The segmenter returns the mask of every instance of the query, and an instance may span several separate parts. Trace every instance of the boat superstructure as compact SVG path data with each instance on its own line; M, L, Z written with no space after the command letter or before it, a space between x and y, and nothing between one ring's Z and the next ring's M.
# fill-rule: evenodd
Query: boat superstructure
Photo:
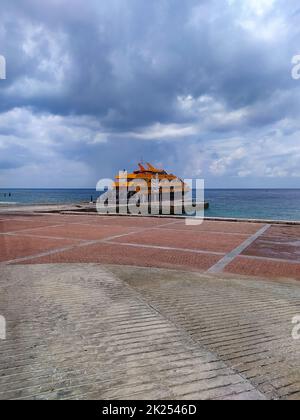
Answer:
M198 209L202 210L208 207L208 203L204 203L204 199L198 202L192 198L192 189L185 181L171 173L163 169L158 168L149 163L138 163L138 169L131 173L125 171L120 171L116 177L111 189L101 196L100 204L97 208L99 212L107 213L130 214L153 215L179 215L194 214Z
M146 168L143 163L138 163L139 169L131 173L121 172L116 176L115 187L118 191L123 188L127 188L130 193L134 194L137 192L144 194L155 194L160 192L160 194L168 193L167 189L169 188L171 194L182 194L190 191L189 187L181 178L169 173L163 169L159 169L155 167L150 163L146 163Z

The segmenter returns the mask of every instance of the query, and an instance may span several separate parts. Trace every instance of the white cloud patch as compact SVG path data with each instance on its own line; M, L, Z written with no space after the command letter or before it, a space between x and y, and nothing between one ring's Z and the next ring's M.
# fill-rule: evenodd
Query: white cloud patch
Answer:
M272 11L274 6L276 2L276 0L243 0L242 2L239 0L227 0L231 7L232 6L236 8L240 8L243 14L250 15L248 14L253 15L257 17L262 17L264 16L271 11Z
M87 162L81 161L80 152L81 148L92 149L96 145L107 143L107 135L101 131L101 126L94 118L82 116L78 117L67 116L69 117L56 116L51 114L36 114L28 109L16 108L0 115L0 186L5 187L6 185L18 187L33 185L48 187L55 185L74 186L84 186L89 178L92 169ZM78 148L80 156L75 156Z
M144 140L173 140L177 138L182 139L188 137L193 136L197 134L198 130L197 126L193 125L179 124L165 124L157 123L149 127L145 127L143 130L132 132L122 134L126 136L131 136L132 138Z

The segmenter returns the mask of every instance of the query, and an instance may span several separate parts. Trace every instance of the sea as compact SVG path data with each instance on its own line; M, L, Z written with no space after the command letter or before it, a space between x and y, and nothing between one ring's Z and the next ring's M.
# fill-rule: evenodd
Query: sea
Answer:
M300 221L300 189L206 189L205 194L205 200L209 202L209 209L205 211L205 216L210 217L219 217L249 219L257 218L262 219L285 220ZM9 204L13 205L44 204L62 204L86 202L94 200L100 195L95 189L0 189L0 206Z

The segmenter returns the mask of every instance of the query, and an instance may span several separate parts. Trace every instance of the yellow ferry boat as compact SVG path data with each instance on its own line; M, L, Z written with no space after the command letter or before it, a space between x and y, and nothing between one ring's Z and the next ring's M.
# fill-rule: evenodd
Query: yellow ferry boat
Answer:
M159 169L155 167L149 163L146 163L146 168L142 163L138 163L139 169L132 173L122 172L116 176L115 187L118 191L123 188L132 188L131 194L135 194L137 191L143 194L152 194L156 192L160 189L166 189L169 187L171 189L171 193L177 194L178 193L185 193L191 190L190 189L189 186L180 178L172 174L167 173L164 169ZM135 186L138 185L138 181L146 181L145 188L146 190L141 189L137 186L137 190L134 190Z

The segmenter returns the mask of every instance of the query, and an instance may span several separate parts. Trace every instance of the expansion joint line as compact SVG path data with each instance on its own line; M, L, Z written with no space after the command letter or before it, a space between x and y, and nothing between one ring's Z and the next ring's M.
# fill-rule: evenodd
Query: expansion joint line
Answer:
M214 265L207 271L207 273L214 274L223 272L224 269L237 257L247 248L255 241L267 231L271 226L270 224L267 224L257 232L236 248Z

